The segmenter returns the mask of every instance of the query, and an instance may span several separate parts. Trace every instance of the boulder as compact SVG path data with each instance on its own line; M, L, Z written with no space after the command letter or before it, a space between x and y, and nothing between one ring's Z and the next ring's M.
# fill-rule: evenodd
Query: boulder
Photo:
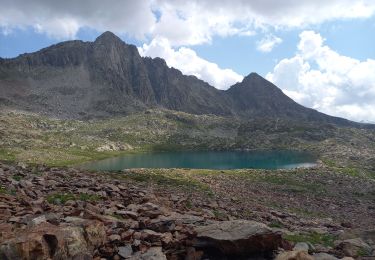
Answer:
M309 245L307 243L301 242L299 242L294 246L293 251L303 251L308 252L309 250Z
M43 222L36 226L31 226L26 229L16 233L16 236L1 243L0 248L0 259L86 259L92 259L92 254L93 250L103 244L105 240L105 232L104 227L101 223L94 221L88 221L82 226L65 226L61 225L59 226L53 225L47 222Z
M226 256L233 256L270 255L281 245L282 241L281 233L273 230L264 224L253 221L243 220L234 220L230 221L215 222L206 226L195 227L197 235L193 242L194 247L201 248L209 255L212 253L219 254Z
M360 238L356 238L352 239L348 239L343 241L338 242L336 248L337 250L342 251L345 256L354 257L366 255L370 255L372 252L372 248Z

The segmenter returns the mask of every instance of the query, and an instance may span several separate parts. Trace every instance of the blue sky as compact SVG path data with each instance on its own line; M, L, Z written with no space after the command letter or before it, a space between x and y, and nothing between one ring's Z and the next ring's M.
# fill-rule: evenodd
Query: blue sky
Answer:
M126 42L138 46L141 56L163 57L169 66L179 68L184 74L193 74L220 89L226 89L251 72L256 72L276 84L288 95L298 102L326 113L359 121L375 121L375 60L375 0L288 0L284 1L270 0L233 0L180 1L156 0L124 1L110 0L106 3L98 0L84 0L79 2L68 0L63 3L47 0L0 0L0 57L11 58L23 53L35 51L61 41L76 39L92 41L104 31L111 30Z
M240 74L245 76L252 72L256 72L263 76L270 72L277 62L283 58L291 56L295 53L301 29L276 30L274 33L284 40L269 53L260 52L256 48L256 43L263 37L262 33L251 36L239 36L225 37L215 36L211 43L202 44L191 47L200 57L213 62L224 68L230 68ZM328 22L321 25L314 25L303 29L311 29L317 31L325 38L328 45L341 54L361 60L370 58L375 60L375 16L368 19L354 19L339 21ZM61 40L36 32L32 26L24 29L16 29L8 35L0 34L0 57L7 58L17 57L19 54L33 52L51 45L60 42ZM85 41L94 41L94 39L103 32L88 28L82 28L78 32L75 38ZM143 44L143 41L137 39L120 33L120 36L125 42L139 46Z

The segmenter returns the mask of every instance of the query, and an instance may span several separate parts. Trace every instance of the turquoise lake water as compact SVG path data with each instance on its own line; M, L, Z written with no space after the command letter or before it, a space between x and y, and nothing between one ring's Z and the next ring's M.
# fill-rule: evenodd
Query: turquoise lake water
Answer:
M316 159L311 153L292 151L177 151L175 152L155 152L149 153L131 154L88 163L84 164L82 168L94 170L103 170L114 171L132 168L185 168L208 169L242 169L246 168L261 169L288 169L300 167L310 167L315 165Z

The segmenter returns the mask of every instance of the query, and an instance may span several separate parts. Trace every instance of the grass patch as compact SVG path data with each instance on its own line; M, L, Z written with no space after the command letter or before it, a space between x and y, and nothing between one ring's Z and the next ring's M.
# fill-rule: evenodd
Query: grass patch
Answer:
M115 218L120 220L124 220L124 217L118 214L114 213L111 215L111 216Z
M323 163L329 167L336 167L336 162L334 160L330 159L322 159Z
M10 162L12 162L16 160L16 156L14 152L7 149L0 148L0 160Z
M255 180L261 182L263 182L273 184L278 186L282 186L282 189L287 192L296 193L322 193L326 191L325 187L321 184L311 183L293 178L294 176L295 175L283 176L277 176L270 172L269 172L262 176L256 176Z
M155 183L162 186L169 186L176 187L191 191L201 191L205 192L209 196L213 196L213 193L209 186L204 184L197 180L196 180L184 173L180 173L175 170L152 169L148 169L141 172L138 171L134 172L126 172L119 175L123 178L129 178L136 181L141 182L148 182Z
M101 197L97 195L88 194L84 193L76 194L71 193L67 193L59 194L61 193L57 193L55 194L54 194L47 196L47 201L52 204L64 204L68 201L71 200L75 201L77 200L84 201L88 201L93 202L91 201L96 201L100 200Z
M19 180L23 179L23 176L17 175L13 175L12 178L13 179L17 181L21 181Z
M9 190L3 187L0 187L0 194L8 194L14 196L16 195L16 191L15 189L11 189Z
M369 256L371 255L371 251L367 250L364 248L359 248L357 252L358 256L365 257L365 256Z
M268 226L272 228L283 228L284 226L281 222L277 221L272 221Z
M321 234L314 232L310 233L304 234L292 234L282 236L287 240L295 243L302 242L309 242L314 245L318 245L319 244L321 245L333 247L334 245L335 238L333 235L327 234Z
M215 216L215 218L222 220L227 220L227 215L224 213L216 209L214 209L213 212Z
M355 177L361 176L360 175L360 173L358 169L356 168L350 167L346 167L344 168L343 168L339 170L341 173Z

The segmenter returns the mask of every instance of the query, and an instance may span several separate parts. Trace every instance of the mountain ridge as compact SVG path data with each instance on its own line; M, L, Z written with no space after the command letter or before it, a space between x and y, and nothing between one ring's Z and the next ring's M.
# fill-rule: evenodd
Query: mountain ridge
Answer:
M275 85L253 72L227 90L219 90L194 76L187 76L177 69L169 67L163 59L159 58L141 57L136 46L124 43L118 36L110 32L104 32L91 43L77 40L58 43L33 53L23 54L11 59L0 59L0 105L65 118L91 118L107 116L125 115L150 108L162 108L196 114L213 114L223 116L233 116L247 119L259 117L283 118L306 121L314 121L324 123L331 123L344 126L363 126L363 124L352 122L345 119L329 116L298 104L288 97Z

